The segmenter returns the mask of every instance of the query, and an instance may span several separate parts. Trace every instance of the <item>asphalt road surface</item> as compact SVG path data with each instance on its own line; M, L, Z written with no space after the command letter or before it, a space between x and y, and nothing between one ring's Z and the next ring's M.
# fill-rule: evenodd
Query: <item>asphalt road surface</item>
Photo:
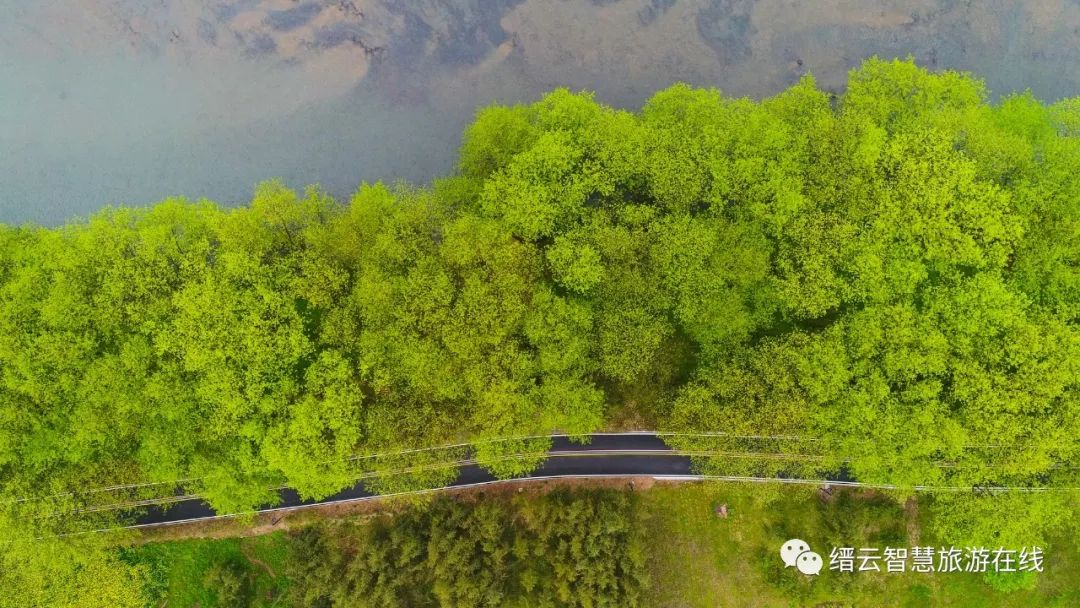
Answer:
M689 457L675 454L658 436L650 433L594 434L589 444L583 445L570 442L566 437L554 437L550 456L539 469L525 478L532 479L563 477L582 477L687 476L692 474ZM136 526L146 527L216 518L220 516L206 503L198 499L189 499L170 504L167 508L154 507L136 520ZM268 511L302 508L306 506L364 499L377 496L364 490L363 483L359 482L354 486L321 500L301 500L297 493L290 489L282 490L280 504L264 509ZM495 477L475 464L460 466L458 477L448 488L468 486L498 481Z

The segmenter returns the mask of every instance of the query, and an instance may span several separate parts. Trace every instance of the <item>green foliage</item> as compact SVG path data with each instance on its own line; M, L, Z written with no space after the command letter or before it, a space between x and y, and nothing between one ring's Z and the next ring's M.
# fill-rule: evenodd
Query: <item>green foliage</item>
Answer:
M499 478L510 478L527 474L540 466L552 444L552 440L546 437L538 438L506 440L476 443L473 447L474 457L479 464Z
M236 561L227 561L216 565L207 574L204 580L204 585L213 592L217 605L223 608L246 608L251 600L252 592L252 582L244 566Z
M641 606L641 593L647 582L644 568L645 553L632 518L632 499L625 494L607 492L593 494L591 499L564 493L551 494L541 503L528 504L522 513L525 527L535 536L534 547L517 548L517 556L526 561L526 571L522 574L531 602L526 605L591 606Z
M1046 487L1052 490L1011 533L1041 537L1076 520L1074 463L1080 458L1080 150L1076 98L1047 106L1025 92L990 104L982 81L957 72L930 73L908 61L869 60L851 73L846 93L830 97L809 77L762 103L678 84L657 94L636 114L603 106L586 93L555 90L533 105L483 109L465 135L458 172L428 188L363 184L345 206L313 187L297 193L275 180L256 187L250 206L231 209L173 198L143 209L111 208L58 229L0 227L0 495L41 499L4 505L5 519L31 536L116 524L110 507L184 491L201 493L220 512L244 512L272 502L283 484L317 499L365 478L369 488L390 492L444 484L454 477L459 451L404 452L426 446L474 443L473 457L501 477L524 474L540 464L543 444L485 443L488 439L596 431L613 409L630 410L670 431L728 433L727 438L674 440L696 452L699 470L722 475L825 475L842 470L861 481L903 486ZM975 537L1001 526L987 491L948 506L943 522Z
M911 572L872 572L842 573L825 569L819 577L805 577L781 562L776 549L789 538L804 539L828 561L831 547L1013 546L1011 540L956 536L938 537L938 519L948 507L936 499L901 500L879 492L838 488L828 497L812 486L710 482L691 484L657 484L646 491L558 491L553 494L515 494L475 495L460 501L442 499L392 510L380 516L336 519L260 537L151 543L126 551L123 561L137 565L146 582L147 605L220 606L224 579L251 585L250 606L299 606L315 608L338 606L594 606L617 605L713 607L751 598L762 605L837 603L897 607L950 605L971 606L1075 606L1080 555L1069 533L1044 539L1044 573ZM999 504L1015 518L1026 503ZM726 504L728 517L716 517L715 508Z
M907 540L903 522L902 507L887 496L874 494L859 496L851 491L842 489L836 492L826 501L819 501L818 509L823 522L822 535L831 547L869 547L904 546Z
M638 494L641 527L645 529L650 577L645 603L651 606L677 605L698 608L743 604L746 597L764 606L872 606L903 608L942 606L1073 606L1076 602L1076 582L1080 572L1080 554L1069 531L1049 538L1041 545L1046 557L1043 573L1002 573L989 575L971 572L911 572L910 547L978 547L1020 549L1023 545L1011 545L1009 540L985 542L957 535L937 536L938 502L921 495L909 501L896 501L876 491L838 488L827 498L815 487L782 484L715 482L695 484L659 485ZM783 565L776 550L792 537L804 540L828 562L833 547L870 548L909 547L907 572L888 572L882 561L880 572L843 573L826 568L820 576L806 577ZM728 518L716 517L714 510L719 503L728 505ZM1008 517L1023 517L1022 512L1006 511Z
M928 527L935 537L951 543L975 546L1014 547L1049 546L1053 535L1068 530L1070 524L1075 525L1076 499L1068 494L1044 492L997 492L934 493L931 504L935 515Z
M548 249L546 255L554 276L557 282L568 289L577 293L586 294L602 280L604 274L603 265L599 254L593 247L586 243L579 244L575 243L565 236L558 236L555 241L554 245Z
M105 539L92 536L75 537L68 539L26 537L17 527L4 526L4 538L0 547L0 585L6 592L0 595L0 607L7 608L48 607L67 608L96 608L102 606L113 606L117 608L139 608L145 605L145 593L148 589L147 571L143 566L129 564L118 558Z
M556 493L510 505L500 500L472 506L444 499L368 525L332 530L319 527L304 529L293 540L291 601L300 606L496 606L519 607L550 606L639 606L647 575L633 503L627 495L609 492Z
M270 535L239 539L235 538L173 541L143 544L123 550L121 560L145 572L144 606L178 605L211 608L239 607L253 608L283 605L284 596L289 582L283 575L286 564L298 558L311 556L298 553L296 545L279 532Z
M984 580L993 588L997 591L1005 593L1020 590L1029 590L1035 587L1038 575L1034 572L1026 571L1024 572L994 572L988 573L984 576Z
M718 474L825 473L842 468L861 481L912 486L1075 488L1076 477L1067 465L1078 456L1078 387L1075 272L1080 150L1071 130L1069 101L1048 108L1027 94L1007 97L997 107L986 104L982 82L958 73L931 74L908 62L871 60L852 72L848 89L832 107L808 80L763 104L778 142L789 138L785 153L769 157L760 144L737 152L730 165L767 157L799 193L794 214L775 219L750 199L735 202L727 216L754 219L749 225L764 237L759 268L745 275L772 299L725 305L728 321L747 319L731 344L713 348L680 307L673 311L701 349L696 377L678 392L668 420L671 430L708 430L817 438L811 449L794 439L780 451L801 456L799 465L771 464L762 457L741 463L720 455L698 463L703 470ZM740 123L751 124L756 112L720 98L674 88L653 100L665 115L694 127L691 166L724 148L704 126L729 112L743 112ZM1075 493L1047 492L1048 507L1017 519L1015 538L1040 538L1077 517ZM959 534L999 528L1006 519L985 492L963 502L944 497L958 515L939 519ZM701 291L718 272L710 269L697 278L677 277L668 295L688 286ZM732 441L676 440L689 449L731 451ZM713 209L704 185L677 187ZM690 298L691 306L727 301L719 294ZM683 251L709 251L708 242L698 236ZM684 272L695 267L684 259L672 265ZM712 239L724 233L715 228L703 233ZM733 250L754 251L745 241ZM758 170L759 185L770 173ZM696 175L687 167L677 175Z

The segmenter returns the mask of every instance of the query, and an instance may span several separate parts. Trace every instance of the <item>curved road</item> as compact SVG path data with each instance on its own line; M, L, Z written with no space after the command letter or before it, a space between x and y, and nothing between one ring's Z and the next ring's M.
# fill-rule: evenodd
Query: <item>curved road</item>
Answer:
M404 493L414 494L497 483L510 483L533 479L648 477L676 481L709 479L860 487L880 489L899 489L895 485L861 482L852 479L845 469L833 472L823 479L798 479L781 475L769 478L704 475L695 474L691 469L690 452L677 451L666 445L659 434L649 431L623 433L602 433L590 435L591 441L586 445L572 443L565 435L552 436L553 445L541 467L528 476L500 480L469 460L458 465L458 475L454 482L445 487ZM153 505L128 528L152 527L229 517L238 514L219 514L199 498L191 495L177 495L168 502ZM359 481L351 487L321 500L302 500L293 489L281 490L279 505L258 510L261 513L287 511L318 505L368 500L381 497L364 489L363 482ZM1033 492L1046 491L1080 492L1080 487L1070 488L1029 487L905 486L910 491L988 491L992 490ZM432 449L461 446L437 446Z
M668 476L683 477L692 475L689 457L676 454L654 433L621 433L617 434L595 434L588 445L573 444L564 436L553 437L553 446L542 466L524 479L568 477L607 477ZM223 517L200 499L189 499L172 503L166 508L154 507L137 519L135 527L147 527L174 524ZM302 501L294 490L288 489L281 491L281 504L260 512L291 510L315 505L362 500L378 496L365 491L361 481L354 486L321 500ZM471 486L499 481L493 476L475 464L459 466L459 475L451 485L441 489Z

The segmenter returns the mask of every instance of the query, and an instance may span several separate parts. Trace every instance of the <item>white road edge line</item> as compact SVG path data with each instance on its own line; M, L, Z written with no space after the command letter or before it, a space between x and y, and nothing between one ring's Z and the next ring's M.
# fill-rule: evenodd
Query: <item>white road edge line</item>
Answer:
M66 536L110 532L128 529L155 528L191 523L228 519L249 515L256 515L266 513L285 513L323 506L363 502L410 495L419 495L498 484L520 483L556 479L629 479L645 477L658 481L724 481L855 487L878 489L900 489L892 485L842 481L772 478L733 476L697 475L585 474L566 474L535 477L525 477L488 481L388 494L342 499L289 507L278 507L255 511L146 524L140 524L61 535ZM972 491L969 487L939 487L915 486L901 489L918 491L932 490L937 491ZM1020 488L988 488L992 490L1004 490ZM1080 488L1066 488L1065 490L1080 491Z
M94 530L67 535L72 536L81 534L109 532L130 529L164 527L181 524L234 518L249 515L255 515L267 513L283 513L324 506L360 502L412 495L418 495L499 484L541 481L556 479L624 479L644 477L654 477L649 475L617 474L568 474L537 477L525 477L502 480L495 480L435 488L361 497L342 499L289 507L277 507L255 511L171 521Z

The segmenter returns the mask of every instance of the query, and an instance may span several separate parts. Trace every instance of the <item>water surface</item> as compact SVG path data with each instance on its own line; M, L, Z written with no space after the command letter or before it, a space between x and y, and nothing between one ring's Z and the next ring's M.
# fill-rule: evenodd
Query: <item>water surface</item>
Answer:
M1080 2L1074 0L978 3L956 0L894 2L869 0L323 0L0 0L0 222L55 224L110 204L146 204L176 193L233 204L245 202L255 181L277 176L296 186L317 181L337 196L346 196L360 181L405 179L421 183L452 169L460 134L479 104L530 101L554 86L593 90L603 102L635 109L655 90L676 81L719 87L728 94L761 97L778 92L809 71L829 90L842 88L848 70L869 56L912 56L927 67L971 70L983 77L994 94L1029 88L1046 101L1080 94Z

